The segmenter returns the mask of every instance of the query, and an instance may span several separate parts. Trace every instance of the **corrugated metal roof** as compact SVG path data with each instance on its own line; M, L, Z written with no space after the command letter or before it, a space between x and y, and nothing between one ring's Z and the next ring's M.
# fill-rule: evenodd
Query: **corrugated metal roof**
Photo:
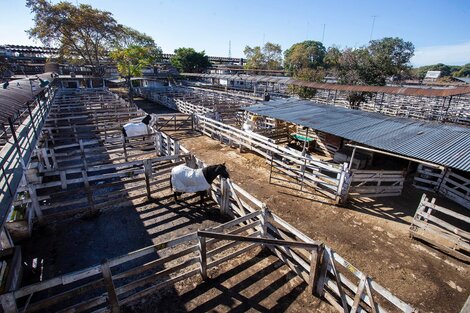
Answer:
M409 96L440 97L456 96L457 95L470 94L470 87L442 88L420 88L406 87L384 86L351 85L344 85L329 83L322 83L302 81L288 77L268 76L239 74L241 75L217 74L180 73L180 75L192 77L211 78L233 80L242 80L254 82L270 82L275 83L290 84L303 87L307 87L316 89L345 91L356 92L367 92L378 93L399 94Z
M3 89L3 82L0 86L0 123L6 123L8 118L13 116L20 111L26 108L26 103L31 100L45 88L40 88L40 83L36 76L32 76L27 78L9 81L9 86L5 89ZM51 73L47 73L38 75L41 79L52 81Z
M379 149L449 167L466 171L470 171L470 128L432 122L385 116L381 114L348 109L329 105L325 105L306 100L301 100L291 98L271 101L245 108L249 112L282 120L305 126Z

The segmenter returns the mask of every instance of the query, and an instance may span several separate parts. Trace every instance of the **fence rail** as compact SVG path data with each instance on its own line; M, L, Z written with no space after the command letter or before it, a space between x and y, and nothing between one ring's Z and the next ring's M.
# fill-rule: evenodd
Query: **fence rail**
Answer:
M428 242L436 246L449 254L466 261L470 263L470 232L468 232L470 221L469 217L455 212L435 204L435 199L429 200L424 193L411 223L409 231L412 238L418 238Z
M466 209L470 209L470 178L460 175L449 169L432 168L423 165L419 165L413 183L416 188L428 191L436 192L460 204Z
M370 170L369 170L352 170L352 177L348 195L353 196L357 195L363 197L397 196L401 195L405 178L405 172L401 171Z

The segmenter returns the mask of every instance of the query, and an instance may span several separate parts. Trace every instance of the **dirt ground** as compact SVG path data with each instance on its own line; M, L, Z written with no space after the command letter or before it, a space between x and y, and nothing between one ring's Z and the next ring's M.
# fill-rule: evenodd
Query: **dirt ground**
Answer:
M209 279L204 282L198 275L176 284L174 289L162 291L150 298L143 299L130 306L124 308L123 313L141 313L166 312L170 313L191 312L285 312L301 313L306 312L320 312L331 313L336 312L329 304L309 294L307 290L307 284L276 257L260 248L256 248L247 253L208 271Z
M269 185L269 166L264 159L252 153L239 153L238 149L231 148L207 137L194 133L174 133L173 137L180 138L182 144L198 157L210 164L226 162L232 179L253 195L267 204L269 209L314 239L323 241L358 268L369 275L401 299L424 312L459 312L470 292L470 273L468 265L442 253L421 242L409 238L408 231L409 224L419 202L422 192L407 185L401 197L376 198L362 198L352 201L345 207L334 206L330 200L312 191L300 192L298 186L274 179ZM450 201L438 197L437 203L447 207L458 207ZM286 179L278 175L277 178Z

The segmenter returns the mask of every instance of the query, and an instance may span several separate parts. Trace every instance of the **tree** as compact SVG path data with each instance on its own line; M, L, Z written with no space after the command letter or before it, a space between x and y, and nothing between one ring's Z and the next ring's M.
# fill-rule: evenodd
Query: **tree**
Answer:
M327 51L323 60L323 63L326 68L331 69L337 69L339 65L342 53L338 47L329 47Z
M116 62L119 73L125 78L128 88L129 101L133 104L133 91L131 79L133 77L142 75L142 70L146 67L153 64L161 55L161 51L158 47L149 45L147 46L131 45L126 48L117 49L110 53L111 58Z
M452 73L453 77L470 77L470 63L468 63L463 66L462 66L454 72Z
M259 69L274 70L278 70L282 68L282 50L281 45L268 42L262 47L258 46L253 47L245 46L244 53L246 57L246 62L244 67L248 69Z
M312 82L322 82L325 76L325 71L322 69L314 69L306 67L307 68L302 68L298 70L295 74L295 78L303 81ZM316 89L308 87L299 86L293 85L289 85L288 90L292 93L297 95L302 98L306 98L309 99L314 97L316 93Z
M199 73L202 72L212 65L206 55L205 56L205 51L197 52L192 48L179 48L174 50L175 55L170 59L171 64L175 67L181 72Z
M400 78L404 75L409 73L411 69L410 62L411 57L414 55L414 45L410 42L406 42L400 38L387 37L382 39L370 41L368 48L372 63L387 77L396 77Z
M110 12L98 10L89 5L81 4L76 6L69 2L61 2L54 4L46 0L27 0L27 7L29 7L34 15L34 26L27 31L30 37L38 39L46 46L55 47L59 48L60 57L76 63L91 65L93 74L100 76L104 74L104 68L102 64L108 53L120 40L133 38L137 33L143 35L136 31L118 24ZM139 37L143 40L146 37Z
M326 54L326 50L321 42L308 40L292 45L289 49L284 52L284 67L288 70L291 75L294 75L296 71L300 70L302 68L308 68L315 69L323 66L323 61Z
M8 61L5 57L0 56L0 76L1 78L5 77L10 76L9 74L11 67Z

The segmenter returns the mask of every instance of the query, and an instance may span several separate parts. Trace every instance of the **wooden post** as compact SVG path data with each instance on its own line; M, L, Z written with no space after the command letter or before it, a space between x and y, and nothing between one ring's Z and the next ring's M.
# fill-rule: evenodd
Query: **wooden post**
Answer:
M199 260L200 266L200 273L203 279L203 280L207 280L207 259L206 242L206 238L198 235Z
M2 307L4 313L17 313L19 312L16 304L16 300L13 293L8 293L0 296L0 300Z
M106 259L101 265L101 269L105 284L108 296L108 301L110 305L112 313L120 313L120 308L118 298L116 293L114 284L112 278L112 274L109 265L109 263Z
M328 253L327 251L323 249L323 252L320 258L322 261L320 265L320 268L318 277L317 282L315 288L315 292L316 296L321 297L323 296L324 292L324 288L326 281L326 277L328 272L328 268L329 260Z
M150 179L150 178L152 175L152 165L151 160L147 159L143 161L144 167L145 180L146 184L147 198L149 201L151 198Z
M167 150L166 152L168 156L172 155L171 152L171 141L170 136L168 136L166 137L167 141Z
M65 190L67 189L66 172L65 170L59 172L60 175L61 187L64 191Z
M123 135L122 137L122 141L123 149L124 153L125 161L128 162L128 156L126 146L126 139Z
M83 140L80 139L79 142L79 144L81 156L83 167L86 171L88 168L86 158L84 145Z
M42 157L44 161L46 167L49 171L51 168L51 167L48 156L47 150L45 148L41 148L40 151L40 152L42 155Z
M323 245L321 245L311 251L310 259L310 263L309 282L308 281L309 287L309 292L312 294L316 292L316 286L318 282L321 262L321 258L323 253L323 249L324 249Z
M225 215L228 210L229 201L230 191L230 187L228 186L227 179L225 178L221 178L221 189L220 187L221 192L220 205L219 204L220 209L220 213L223 215Z
M84 170L82 170L82 174L83 180L85 187L86 192L89 206L91 208L89 209L90 215L94 210L94 203L93 196L88 179L87 172Z
M32 204L33 209L37 217L40 224L43 222L43 216L37 196L36 189L37 188L33 185L28 183L28 189L30 196Z
M261 232L260 237L263 238L267 238L268 216L268 212L269 214L267 207L265 203L263 203L262 206L262 213L260 216L261 228ZM267 247L265 244L263 244L261 245L263 249Z

